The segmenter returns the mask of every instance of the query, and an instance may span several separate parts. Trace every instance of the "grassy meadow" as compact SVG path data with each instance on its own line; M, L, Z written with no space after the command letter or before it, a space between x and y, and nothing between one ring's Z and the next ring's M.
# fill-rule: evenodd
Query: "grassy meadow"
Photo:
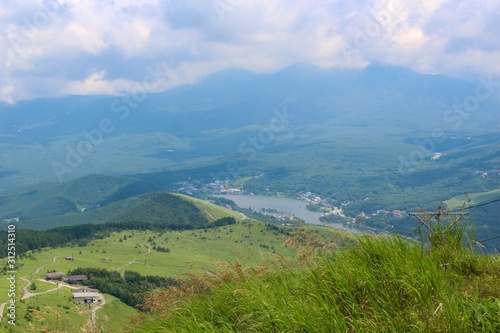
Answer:
M224 265L211 274L185 281L183 285L150 295L146 303L155 314L153 318L145 318L132 332L347 332L500 332L500 261L498 256L477 254L463 244L463 230L456 225L446 229L438 227L428 235L429 247L410 242L398 236L383 237L364 235L358 237L358 245L343 251L331 251L313 242L301 250L310 250L296 265L285 261L259 269L245 269L237 265Z
M471 193L467 194L469 201L467 202L467 197L464 195L460 195L452 198L444 202L448 208L453 209L458 209L464 207L464 202L465 200L468 204L466 207L469 205L474 205L486 202L493 200L498 199L500 193L500 189L497 189L489 191L476 193Z
M17 283L17 329L13 332L24 332L29 328L28 318L37 330L48 327L54 329L59 325L60 332L78 332L86 324L87 308L83 305L76 305L70 300L71 294L70 289L65 287L20 301L22 290L26 283L19 277L25 277L36 283L36 290L29 290L35 294L53 289L56 285L42 281L48 271L58 271L65 272L78 267L95 267L118 271L122 273L126 270L136 271L143 275L153 275L178 278L184 278L192 274L200 275L213 270L217 262L238 262L247 267L257 266L266 260L273 260L278 257L295 258L296 253L295 249L282 245L292 228L280 228L250 219L243 219L239 213L239 217L240 221L233 225L197 230L156 232L150 231L130 231L114 232L108 238L94 240L85 246L66 246L58 248L46 248L26 253L18 258ZM104 327L104 332L111 332L117 327L129 323L126 315L139 312L109 295L105 295L107 303L97 313L97 327ZM322 227L311 227L311 231L335 238L341 247L347 237L338 235L330 229ZM7 290L8 284L4 274L0 280L0 290ZM0 293L0 303L8 301L8 293ZM209 214L216 216L221 213L215 209L207 208ZM8 328L5 317L0 325L0 331ZM155 247L169 249L170 252L156 252ZM65 260L65 256L73 256L75 261ZM32 313L31 318L24 317L27 312ZM70 330L64 323L73 323ZM28 312L28 306L36 307Z
M201 212L205 214L205 215L209 221L214 221L226 217L232 217L239 221L243 220L243 216L242 214L222 207L206 201L182 194L173 193L183 199L188 201L195 205Z

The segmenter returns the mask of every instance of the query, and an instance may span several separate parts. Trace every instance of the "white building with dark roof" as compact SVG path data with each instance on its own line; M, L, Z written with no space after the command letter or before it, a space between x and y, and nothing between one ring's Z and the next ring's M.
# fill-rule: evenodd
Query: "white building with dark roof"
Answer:
M76 301L87 303L94 303L99 301L100 299L99 295L97 291L97 290L89 288L80 288L73 291L73 299Z

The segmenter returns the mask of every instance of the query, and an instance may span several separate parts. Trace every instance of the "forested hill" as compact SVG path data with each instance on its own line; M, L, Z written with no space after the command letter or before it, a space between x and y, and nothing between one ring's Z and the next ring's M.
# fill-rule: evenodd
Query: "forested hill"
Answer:
M131 178L92 175L72 181L51 185L32 187L15 192L5 193L0 196L1 220L20 219L16 224L18 228L41 229L90 223L94 224L105 223L116 223L137 222L163 225L199 227L216 219L207 212L206 206L212 205L208 202L201 206L190 201L186 198L171 194L167 192L157 191L155 187L144 182ZM217 214L218 217L231 216L231 212L227 210L227 214Z
M242 217L234 212L207 202L165 192L154 192L115 202L104 207L91 211L78 214L70 214L43 219L30 220L23 225L23 221L13 222L18 228L15 235L19 243L15 252L19 255L28 251L48 247L58 247L69 243L83 245L94 239L108 236L112 231L131 230L187 230L205 228L212 228L236 223ZM0 258L7 256L7 231L0 231ZM45 230L32 230L36 227L43 229L60 222L66 222L61 226ZM86 219L92 222L83 224L79 222ZM101 217L100 221L95 217Z
M112 202L125 199L155 190L153 186L132 178L106 176L104 175L89 175L84 177L69 181L58 183L41 184L17 189L0 192L0 219L18 217L22 220L27 220L81 211L89 210L100 207Z

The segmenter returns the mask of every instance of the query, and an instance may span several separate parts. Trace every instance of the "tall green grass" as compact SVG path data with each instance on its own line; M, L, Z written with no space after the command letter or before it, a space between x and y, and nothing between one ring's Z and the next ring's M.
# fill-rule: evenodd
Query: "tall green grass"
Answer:
M149 295L148 305L153 316L138 323L134 332L369 332L500 332L500 262L496 256L477 254L463 243L464 234L459 225L444 228L433 224L426 236L430 243L426 246L410 242L400 237L359 236L357 244L345 250L330 250L328 244L308 240L303 234L287 243L302 244L299 250L300 260L293 262L279 258L258 268L246 269L237 263L222 264L202 277L196 276L184 281L181 288L173 288Z

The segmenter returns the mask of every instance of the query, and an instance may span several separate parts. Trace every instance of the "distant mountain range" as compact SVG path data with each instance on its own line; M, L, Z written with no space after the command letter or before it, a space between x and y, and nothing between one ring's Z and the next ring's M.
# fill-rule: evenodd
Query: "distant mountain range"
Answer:
M18 144L30 142L44 143L53 141L65 136L78 135L84 129L93 129L104 116L120 123L111 135L136 133L167 132L175 136L195 138L205 131L239 128L268 121L272 108L288 105L302 124L314 124L333 120L350 127L362 124L377 125L394 125L403 127L425 129L433 122L437 125L443 123L442 112L476 93L476 84L439 75L424 75L405 68L381 66L371 66L364 69L322 69L306 64L297 64L274 74L258 74L236 69L222 71L212 75L197 84L179 87L162 93L150 94L146 96L132 95L121 98L106 96L68 96L58 99L40 99L21 101L13 105L0 104L0 132L4 143L15 137ZM496 119L494 112L499 100L497 95L495 99L481 101L481 111L473 115L475 128L488 124L488 120ZM466 130L473 124L463 124ZM490 129L494 130L499 128L491 124Z
M500 101L497 94L481 102L475 114L467 114L453 109L454 105L462 104L477 92L477 85L440 75L424 75L401 67L372 66L362 69L322 69L306 64L297 64L274 74L257 74L237 69L226 70L213 74L197 84L179 87L162 93L118 97L104 96L68 96L57 99L40 99L21 101L13 105L0 104L0 186L4 188L43 181L65 180L92 173L126 174L164 170L195 161L204 161L241 152L242 145L249 136L261 134L261 142L252 146L271 148L278 140L296 144L328 140L328 129L351 127L355 128L380 129L386 134L406 132L430 136L438 129L448 135L498 131L498 112ZM271 129L277 113L282 115ZM247 151L256 149L247 146Z

